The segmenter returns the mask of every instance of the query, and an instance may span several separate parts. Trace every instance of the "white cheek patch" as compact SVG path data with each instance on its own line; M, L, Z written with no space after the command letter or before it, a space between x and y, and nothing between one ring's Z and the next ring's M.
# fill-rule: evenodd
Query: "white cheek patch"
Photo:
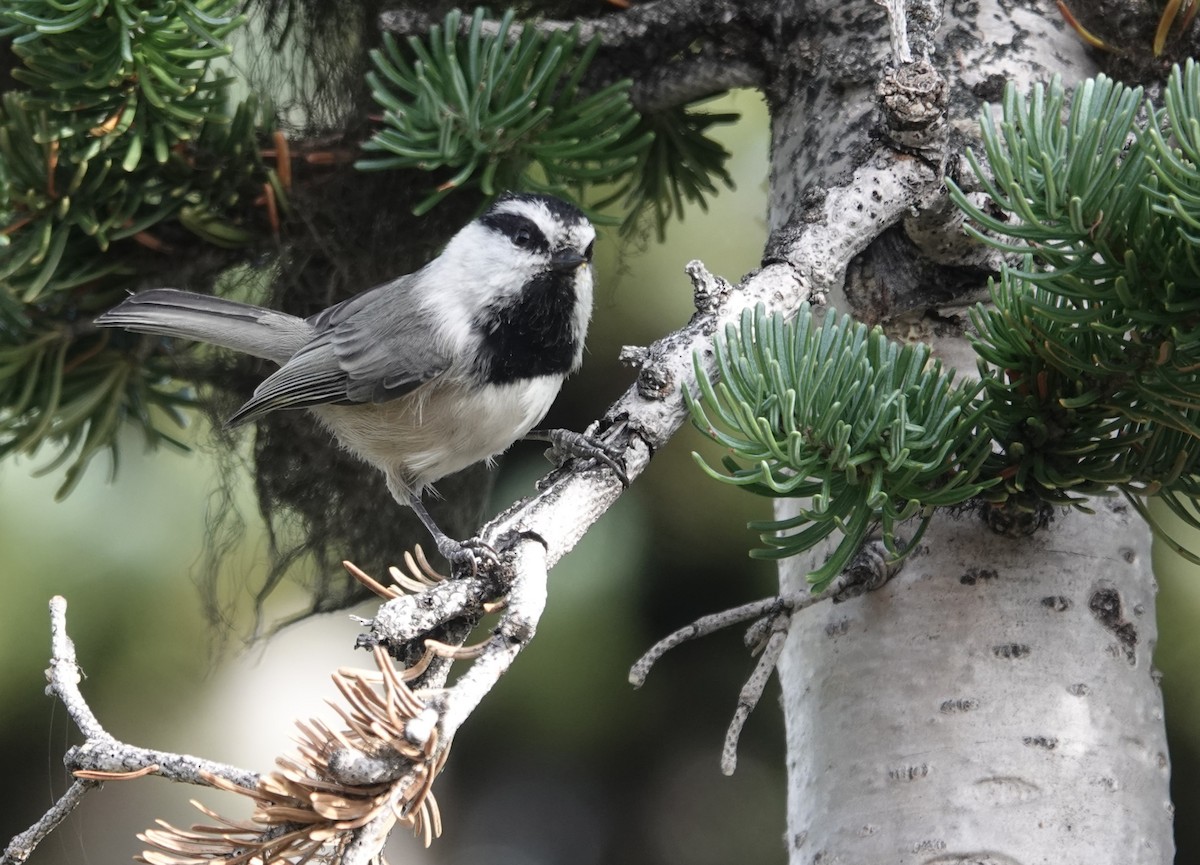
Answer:
M518 293L545 265L544 259L535 254L518 248L506 238L477 223L471 223L452 239L442 254L421 272L421 280L413 294L432 338L438 341L443 352L454 357L473 351L472 324L483 310L504 298Z

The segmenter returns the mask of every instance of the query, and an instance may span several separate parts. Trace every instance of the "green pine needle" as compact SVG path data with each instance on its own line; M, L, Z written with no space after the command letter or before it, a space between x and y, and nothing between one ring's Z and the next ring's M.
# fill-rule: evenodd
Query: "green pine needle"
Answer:
M60 498L73 488L94 456L107 450L116 464L117 433L127 419L141 429L148 444L179 444L167 428L181 422L179 407L192 401L171 379L166 358L135 351L136 339L95 331L86 323L135 282L139 235L153 244L153 231L168 220L189 229L204 240L225 246L257 236L240 223L266 182L275 181L258 156L258 139L264 130L263 114L252 100L227 113L228 78L210 73L210 61L229 52L222 40L244 21L234 13L237 0L100 0L63 3L52 0L12 0L0 5L0 31L21 63L12 75L25 89L8 91L0 101L0 455L57 452L43 469L68 466Z
M423 214L456 189L476 188L489 197L507 189L532 189L566 194L588 183L614 182L633 168L653 137L638 128L640 118L627 98L631 82L624 79L590 95L581 93L578 85L599 44L580 45L579 28L547 35L527 26L513 37L514 12L506 12L495 35L483 34L484 10L475 10L467 36L459 37L461 13L455 9L423 39L409 37L405 51L385 32L383 49L370 52L375 71L367 75L374 98L384 110L384 127L363 146L365 151L382 155L361 159L356 166L366 170L405 168L435 172L441 178L436 188L414 208Z
M1021 254L1020 264L1006 269L992 289L993 305L972 311L981 369L992 406L987 419L999 446L984 468L1004 481L986 494L993 500L1025 507L1037 502L1083 507L1090 497L1121 492L1133 501L1157 493L1189 524L1200 526L1194 511L1180 503L1200 492L1200 182L1200 68L1191 60L1170 74L1165 112L1144 101L1142 93L1101 76L1080 85L1069 99L1058 80L1023 97L1011 86L1006 89L999 119L987 108L980 117L987 168L972 153L968 158L991 205L980 208L950 182L950 195L975 223L968 230L989 244Z
M737 113L709 113L693 110L693 106L679 106L642 117L641 129L652 136L652 143L641 155L636 166L625 175L612 195L595 206L602 207L619 200L629 214L622 226L622 233L629 234L639 230L642 214L650 213L659 243L665 240L666 226L674 219L682 220L686 203L694 204L707 213L707 200L718 193L718 182L730 190L735 184L725 165L732 154L707 134L711 126L737 122Z
M898 523L916 516L918 537L935 508L966 502L997 481L979 480L980 469L990 450L990 437L980 421L988 403L978 399L980 384L955 383L953 371L944 372L925 344L903 345L888 340L879 328L869 329L831 311L820 326L806 303L791 322L760 307L743 312L740 327L728 326L725 336L714 341L718 371L717 384L710 384L697 354L695 361L700 393L684 393L693 421L700 431L729 451L719 471L695 456L702 469L715 479L770 497L810 498L793 519L752 523L766 546L751 552L755 557L780 558L802 553L836 531L843 535L834 553L807 578L817 592L841 571L878 525L890 553L899 558L914 549L915 537L902 542L894 536Z
M581 199L584 188L610 187L588 208L595 221L612 222L603 209L619 202L628 214L622 230L633 231L644 214L651 214L660 241L670 220L682 217L686 202L705 208L719 184L733 188L726 166L730 153L707 134L710 126L734 121L738 115L705 113L684 105L651 115L639 115L629 100L630 80L620 80L596 92L586 93L579 87L601 43L580 43L579 28L546 34L528 25L517 34L512 10L500 19L495 34L483 34L484 9L475 10L466 35L461 35L462 15L455 9L424 38L409 37L402 45L385 32L383 49L370 52L374 70L366 76L375 100L383 110L383 126L362 148L371 155L356 163L363 170L413 169L434 173L436 184L414 210L423 214L457 189L472 188L489 197L508 189L544 191Z

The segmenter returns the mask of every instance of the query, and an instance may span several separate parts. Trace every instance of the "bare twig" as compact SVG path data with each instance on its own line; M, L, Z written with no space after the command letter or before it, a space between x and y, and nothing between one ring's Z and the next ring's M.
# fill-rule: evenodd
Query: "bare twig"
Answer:
M0 858L0 865L18 865L25 862L41 842L69 816L81 802L84 794L101 786L99 781L77 780L68 789L41 818L27 830L13 837Z
M129 778L152 774L172 780L195 784L209 784L204 775L219 777L244 786L253 786L258 775L236 767L188 755L137 747L119 741L106 732L91 710L79 688L82 674L76 660L75 647L66 630L66 599L57 595L50 602L52 643L52 660L46 672L49 683L47 692L60 700L85 738L85 742L68 750L63 760L69 771L86 775Z
M90 709L78 687L84 676L77 663L75 647L66 630L66 615L67 601L61 596L55 596L50 600L51 661L46 673L48 683L47 694L58 697L76 726L87 739L111 739Z
M726 775L732 775L736 769L738 744L744 724L758 704L768 681L782 653L792 617L791 611L780 610L769 618L770 634L754 669L740 691L737 706L726 733L721 755L721 771Z
M66 630L66 599L56 595L50 602L52 659L46 673L49 684L46 691L62 702L72 720L85 738L85 742L68 750L64 760L69 771L106 775L110 777L153 774L173 780L205 785L204 774L224 778L236 784L253 786L258 776L239 768L188 755L136 747L119 741L105 731L85 700L79 687L83 676L76 659L75 647Z
M890 27L889 30L894 64L903 64L911 62L913 58L912 51L909 43L905 0L874 0L880 5L885 7L888 13Z
M653 666L670 650L686 642L711 635L721 630L755 619L772 620L781 613L789 616L795 612L804 609L831 598L844 589L843 576L839 576L828 588L816 594L777 596L752 602L727 610L704 616L681 628L659 641L640 657L631 668L628 681L636 688L643 685Z
M754 619L758 619L776 610L793 611L796 603L816 603L819 596L808 596L795 599L779 597L766 598L713 614L706 615L679 629L659 641L638 659L629 671L629 681L637 689L643 685L653 666L670 650L686 642L713 634L721 630Z
M213 784L203 776L221 778L242 786L253 786L258 778L257 774L234 767L186 755L140 748L120 742L106 732L88 705L79 687L82 677L73 643L66 629L66 599L56 595L50 602L51 632L51 661L46 673L48 682L47 693L58 698L86 740L83 744L69 749L63 761L77 779L63 796L31 827L11 840L0 860L0 865L24 862L41 841L77 807L85 793L100 786L103 780L124 780L151 774L195 784Z
M879 540L864 545L844 571L819 593L781 595L752 602L698 619L662 639L637 660L630 670L629 680L635 688L643 685L652 667L670 650L684 643L751 620L757 620L747 631L745 642L754 654L762 654L740 692L737 707L727 731L721 757L721 767L724 774L732 774L736 767L738 742L746 720L757 705L783 650L789 626L795 614L826 600L837 603L879 588L898 573L901 563L893 559Z
M149 774L178 782L214 787L211 778L220 778L242 786L252 786L259 780L256 773L234 766L186 754L143 748L109 737L90 739L83 744L69 749L64 757L64 763L72 773L107 773L113 776L124 775L131 778Z

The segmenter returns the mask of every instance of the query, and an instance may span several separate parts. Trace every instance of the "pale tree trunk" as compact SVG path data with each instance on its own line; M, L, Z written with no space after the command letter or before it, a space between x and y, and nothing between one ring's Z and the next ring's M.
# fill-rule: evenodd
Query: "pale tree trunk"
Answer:
M997 535L977 514L938 515L919 548L884 589L795 615L780 664L788 750L788 846L792 863L1022 863L1170 863L1173 855L1167 755L1161 696L1150 658L1157 634L1147 528L1120 499L1096 503L1097 514L1055 513L1049 525L1017 537ZM835 192L863 215L861 242L805 265L813 286L862 319L895 324L930 339L945 332L928 324L925 309L944 305L954 274L938 265L968 263L939 219L941 176L915 177L922 209L895 219L874 166L880 157L877 83L894 56L885 11L874 2L806 4L807 25L800 29L788 85L770 86L773 143L771 225L777 237L822 231L821 202ZM949 90L945 173L960 177L962 144L973 135L980 98L998 102L1003 79L1023 86L1061 74L1067 86L1097 72L1051 3L909 3L905 14L914 60L926 53ZM780 568L783 592L804 591L808 563L791 559ZM962 370L974 364L951 340L938 346ZM795 512L785 500L776 515Z
M891 582L876 592L795 616L781 663L789 759L788 841L792 862L985 863L992 865L1041 862L1124 865L1170 863L1173 851L1167 751L1161 697L1151 664L1156 632L1148 539L1140 518L1120 500L1106 500L1095 515L1060 514L1046 530L1016 540L987 531L978 518L937 518L919 549ZM783 580L794 591L802 574L792 565Z

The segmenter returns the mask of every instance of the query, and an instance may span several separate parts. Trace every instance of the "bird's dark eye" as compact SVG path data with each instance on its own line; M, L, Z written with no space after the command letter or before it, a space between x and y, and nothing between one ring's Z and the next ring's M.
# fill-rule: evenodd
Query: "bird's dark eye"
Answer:
M593 259L594 245L594 240L587 245L584 251L584 258L589 262Z
M520 247L525 247L531 242L532 236L529 230L525 228L520 228L515 233L512 238L514 244Z

